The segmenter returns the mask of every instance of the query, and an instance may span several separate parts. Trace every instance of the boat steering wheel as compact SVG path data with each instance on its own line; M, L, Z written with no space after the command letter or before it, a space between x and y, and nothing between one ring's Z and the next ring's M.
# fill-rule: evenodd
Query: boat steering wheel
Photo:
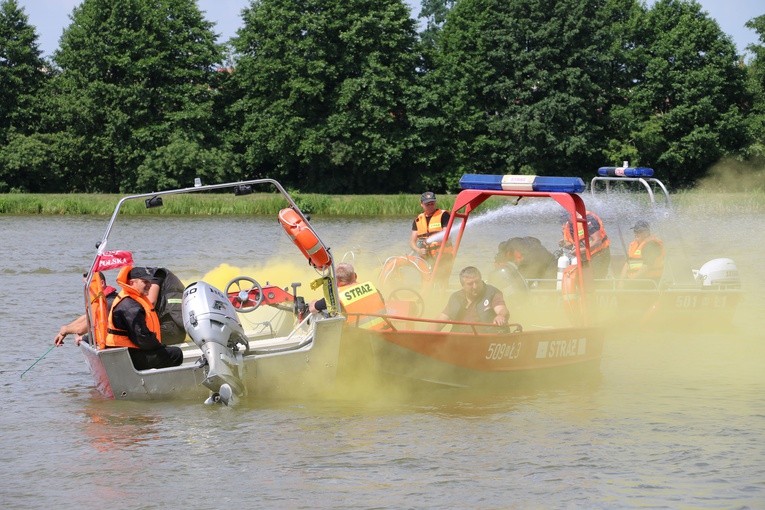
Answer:
M235 278L228 282L226 286L225 292L227 296L234 291L236 295L230 299L237 312L242 313L248 313L253 311L259 307L263 300L264 295L261 285L255 279L245 276L241 276ZM253 302L249 297L254 290L257 296Z

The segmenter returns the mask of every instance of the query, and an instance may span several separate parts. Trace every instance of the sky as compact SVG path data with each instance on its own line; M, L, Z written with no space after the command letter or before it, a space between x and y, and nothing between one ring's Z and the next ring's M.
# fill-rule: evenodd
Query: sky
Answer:
M756 33L744 26L747 21L755 17L765 14L765 0L698 0L702 7L720 26L722 31L732 37L739 54L745 54L747 45L759 43ZM81 3L81 0L17 0L28 16L30 24L36 27L40 49L44 56L51 56L58 46L59 39L65 27L69 25L72 9ZM220 34L219 42L223 42L234 36L236 31L241 25L241 10L250 4L250 0L198 0L199 9L204 12L208 20L215 23L215 32ZM419 14L419 0L406 0L413 10L413 18Z

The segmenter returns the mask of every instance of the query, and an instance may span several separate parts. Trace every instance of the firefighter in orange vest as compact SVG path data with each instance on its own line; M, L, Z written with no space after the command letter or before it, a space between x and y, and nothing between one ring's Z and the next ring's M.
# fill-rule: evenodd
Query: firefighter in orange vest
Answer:
M183 360L182 350L175 346L166 346L161 343L161 331L159 318L148 296L153 279L153 272L150 268L125 266L120 272L116 280L122 289L113 304L109 315L106 342L106 348L127 347L134 366L138 370L179 366Z
M641 279L653 280L658 283L663 274L665 253L663 242L657 237L651 234L650 225L645 221L640 220L632 228L635 238L628 247L627 260L622 270L621 277L634 280Z
M412 231L410 239L410 246L415 253L424 258L428 259L432 259L441 243L439 241L428 243L427 238L445 229L448 223L450 216L449 212L436 208L436 197L433 192L427 191L421 195L421 205L423 212L416 217L412 224Z
M587 225L589 237L591 260L590 262L594 278L607 278L611 261L610 246L610 241L607 235L602 221L598 215L591 211L586 211ZM566 215L566 221L562 228L563 238L560 243L560 246L566 249L573 250L574 241L573 228L568 220L568 215ZM582 240L584 235L584 231L581 224L577 223L580 240ZM583 246L578 253L574 250L577 257L581 260L584 253Z
M381 330L388 328L387 324L382 318L369 316L364 314L384 315L386 311L384 300L379 292L371 281L357 283L357 276L352 265L347 263L339 263L335 271L341 305L343 309L349 316L349 324L366 329ZM327 310L326 302L323 298L309 303L309 309L313 314Z

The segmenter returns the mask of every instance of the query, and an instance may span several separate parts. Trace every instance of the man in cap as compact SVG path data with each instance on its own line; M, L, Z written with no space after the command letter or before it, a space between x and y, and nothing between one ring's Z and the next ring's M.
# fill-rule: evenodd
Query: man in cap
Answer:
M165 346L161 341L161 330L159 318L148 296L154 277L154 272L151 268L126 266L120 272L116 280L122 289L114 302L109 315L106 347L128 347L128 351L134 366L138 370L179 366L183 360L183 354L180 348L175 346Z
M658 283L663 273L665 253L663 242L651 233L650 225L644 219L636 222L632 228L635 238L628 247L627 259L621 273L622 279L639 280L652 280Z
M416 217L412 225L412 231L410 239L410 246L414 253L424 258L433 258L437 250L440 245L440 241L428 242L427 239L434 234L440 232L446 228L450 216L448 211L441 210L436 207L436 195L431 191L427 191L421 195L421 205L423 212Z

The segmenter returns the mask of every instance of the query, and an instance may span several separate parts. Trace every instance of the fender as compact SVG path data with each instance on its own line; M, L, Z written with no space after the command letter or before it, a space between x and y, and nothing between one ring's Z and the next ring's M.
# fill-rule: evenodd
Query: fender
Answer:
M324 270L330 266L331 259L327 251L310 228L306 224L302 217L293 208L285 208L280 211L278 216L279 221L286 232L307 259L311 265L320 270Z
M570 317L573 319L579 316L581 312L581 305L579 297L579 287L577 271L577 265L570 265L564 269L561 282L561 289L564 306Z

